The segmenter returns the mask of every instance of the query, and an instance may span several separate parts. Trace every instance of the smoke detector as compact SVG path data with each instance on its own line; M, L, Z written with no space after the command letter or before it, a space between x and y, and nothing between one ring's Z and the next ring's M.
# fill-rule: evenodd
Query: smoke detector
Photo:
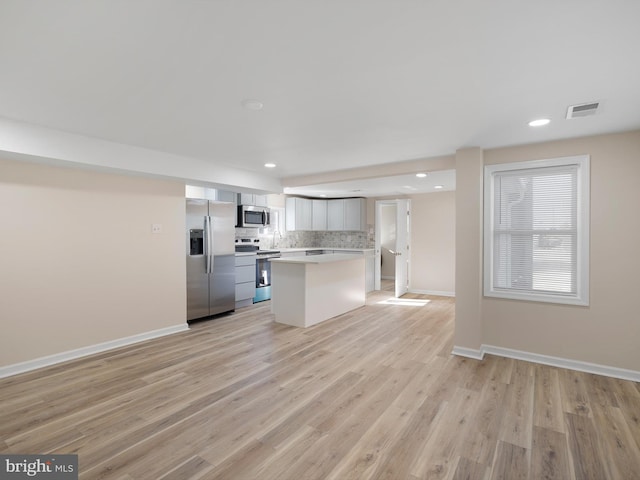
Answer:
M589 116L595 115L599 106L599 102L593 102L589 103L568 106L566 118L570 119Z

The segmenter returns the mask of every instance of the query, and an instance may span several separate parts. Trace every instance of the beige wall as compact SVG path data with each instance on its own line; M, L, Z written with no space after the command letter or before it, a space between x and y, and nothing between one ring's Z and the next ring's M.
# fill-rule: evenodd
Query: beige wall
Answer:
M457 151L456 158L456 280L456 316L454 340L456 346L478 349L482 346L482 318L481 314L482 286L482 194L483 151L478 148L469 148Z
M11 161L0 160L0 289L2 297L0 304L0 367L185 323L186 294L185 289L184 184L177 182L153 180ZM162 234L151 234L151 223L162 223Z
M412 291L423 291L453 294L455 290L455 245L456 191L451 191L411 195L411 206L412 210L411 221L411 274L410 285Z
M484 164L491 164L587 154L591 160L590 306L586 307L486 298L482 298L477 313L476 325L468 325L470 336L456 336L456 346L472 348L484 344L609 366L640 371L640 325L637 300L640 265L640 216L637 211L640 204L640 131L630 132L484 151ZM457 292L456 311L475 305L476 292ZM458 208L458 224L476 221L476 212L469 210L462 215ZM458 202L464 185L457 176ZM482 241L472 238L474 248L481 245Z

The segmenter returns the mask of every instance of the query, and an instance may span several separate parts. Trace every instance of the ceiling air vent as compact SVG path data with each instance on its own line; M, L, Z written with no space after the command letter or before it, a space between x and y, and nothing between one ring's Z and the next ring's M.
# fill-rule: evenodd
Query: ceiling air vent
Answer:
M569 106L567 112L566 118L570 119L595 115L599 106L598 102L589 103Z

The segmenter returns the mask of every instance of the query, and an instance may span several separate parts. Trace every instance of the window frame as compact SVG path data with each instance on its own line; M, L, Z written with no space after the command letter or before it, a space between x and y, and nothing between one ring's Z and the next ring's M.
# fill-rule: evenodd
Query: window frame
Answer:
M590 155L578 155L574 156L517 162L485 165L484 170L484 200L483 217L484 257L483 280L485 297L585 306L589 306L589 266L590 208ZM495 211L494 207L495 191L495 175L500 172L539 169L550 167L567 166L577 166L576 271L576 294L554 294L519 291L515 289L497 289L493 287L494 265L494 227Z

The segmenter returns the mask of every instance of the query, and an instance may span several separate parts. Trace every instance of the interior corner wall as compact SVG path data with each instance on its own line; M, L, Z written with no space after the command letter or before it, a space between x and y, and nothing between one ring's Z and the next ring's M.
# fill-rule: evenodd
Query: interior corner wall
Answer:
M0 159L0 290L2 297L0 304L0 367L37 359L186 323L186 300L184 183L149 179ZM162 224L162 233L151 234L151 224Z
M613 367L640 371L640 324L638 313L638 275L640 271L640 216L637 211L640 204L640 131L596 136L484 151L485 165L586 154L590 156L590 305L586 307L490 298L482 298L483 344Z
M455 256L456 220L456 191L451 191L411 195L411 202L411 291L447 294L453 295L455 291L455 270L456 260Z

